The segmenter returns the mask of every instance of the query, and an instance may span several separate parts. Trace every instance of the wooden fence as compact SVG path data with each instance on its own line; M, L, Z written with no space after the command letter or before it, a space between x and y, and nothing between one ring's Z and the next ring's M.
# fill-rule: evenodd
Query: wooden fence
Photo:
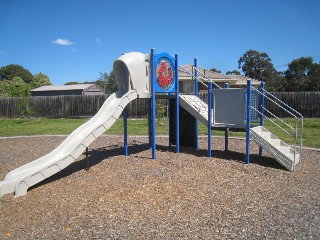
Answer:
M69 96L63 95L65 96L44 96L20 98L0 98L0 118L18 118L22 117L27 118L33 117L44 118L72 118L91 117L97 113L108 96L107 95ZM145 118L148 114L148 99L137 99L128 104L128 116L132 118ZM166 105L166 100L161 99L157 99L157 104ZM164 114L166 114L166 110L165 108Z
M300 113L305 117L310 118L319 118L320 116L320 92L277 92L272 94ZM266 108L276 115L276 116L283 117L288 117L289 115L287 114L281 109L270 101L266 101Z
M0 98L0 118L38 117L43 118L69 118L90 117L97 113L108 96L108 95L98 95L96 96L52 96L38 97L16 98ZM320 117L320 92L281 92L273 94L293 108L302 113L304 117ZM148 99L138 99L128 104L128 113L130 118L145 118L148 114ZM275 105L268 101L266 101L266 108L280 117L286 117L285 113ZM161 106L164 115L166 115L166 109L167 101L164 99L157 99L158 109ZM200 98L207 102L207 94L204 93L200 94Z

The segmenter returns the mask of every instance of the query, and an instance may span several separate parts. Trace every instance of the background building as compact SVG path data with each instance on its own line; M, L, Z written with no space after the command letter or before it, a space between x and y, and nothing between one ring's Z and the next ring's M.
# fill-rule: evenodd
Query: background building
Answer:
M104 91L94 84L74 84L76 85L72 85L52 86L53 85L48 86L44 86L31 90L31 95L34 96L49 96L70 95L104 95Z

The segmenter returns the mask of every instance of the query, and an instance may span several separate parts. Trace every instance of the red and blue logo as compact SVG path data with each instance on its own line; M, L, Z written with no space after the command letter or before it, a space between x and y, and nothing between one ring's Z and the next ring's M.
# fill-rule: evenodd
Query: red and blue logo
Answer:
M155 80L156 84L155 84L157 93L158 92L171 92L175 91L175 71L174 62L172 58L165 53L158 55L155 60Z

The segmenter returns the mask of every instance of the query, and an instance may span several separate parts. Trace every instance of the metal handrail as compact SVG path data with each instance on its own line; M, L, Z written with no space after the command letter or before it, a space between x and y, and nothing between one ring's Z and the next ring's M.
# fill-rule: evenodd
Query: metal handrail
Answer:
M287 123L278 117L267 109L263 107L264 110L266 111L275 118L277 119L289 128L293 130L295 133L296 129L295 129Z
M263 91L275 99L279 102L281 103L289 109L294 112L298 115L303 118L303 115L291 107L287 104L285 103L281 100L272 94L265 90Z
M300 164L301 162L302 145L303 127L303 115L285 103L281 100L270 93L264 89L263 93L257 89L253 87L251 87L252 89L269 100L276 105L293 117L295 118L295 128L291 126L287 123L278 117L267 109L262 106L265 111L267 112L272 116L279 120L288 127L292 129L295 132L291 133L290 133L275 122L259 111L253 107L250 107L259 113L262 116L266 118L279 128L288 134L294 137L294 160L296 156L297 144L298 132L300 133L300 150L299 148L300 156ZM301 117L301 129L299 132L298 129L298 121ZM293 170L294 172L295 165L294 163Z
M288 134L289 135L294 135L283 128L275 122L266 116L264 114L265 119L266 118L281 129L282 130ZM257 112L261 115L263 115L260 111L255 108L251 106L251 108Z
M289 114L295 118L296 118L298 117L291 112L276 102L261 92L257 89L252 87L252 89L256 91L271 101L279 107L281 108ZM289 107L288 105L282 102L284 105ZM281 101L280 99L279 101Z

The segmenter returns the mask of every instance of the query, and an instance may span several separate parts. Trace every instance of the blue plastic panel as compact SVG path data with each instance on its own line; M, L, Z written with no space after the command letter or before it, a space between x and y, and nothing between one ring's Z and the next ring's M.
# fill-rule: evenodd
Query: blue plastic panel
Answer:
M157 54L154 58L154 71L153 71L155 75L154 80L153 87L154 85L155 92L162 93L171 93L176 91L175 78L175 62L173 58L167 53L163 53Z

